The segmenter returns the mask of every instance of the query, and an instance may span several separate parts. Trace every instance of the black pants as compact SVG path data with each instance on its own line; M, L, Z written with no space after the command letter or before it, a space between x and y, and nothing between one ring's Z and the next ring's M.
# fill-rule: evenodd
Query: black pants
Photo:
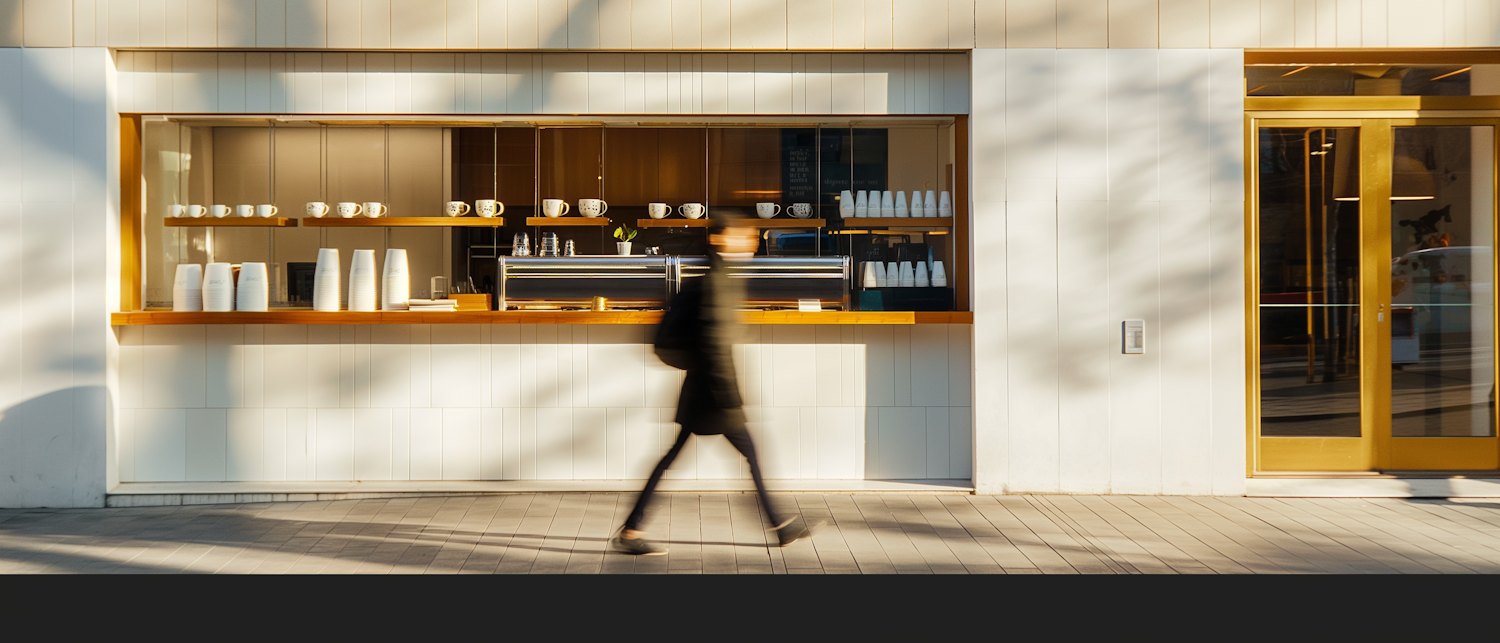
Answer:
M761 503L773 525L779 525L781 521L770 503L752 439L744 424L742 410L736 409L725 413L731 418L721 418L724 422L718 426L703 428L716 433L720 431L748 462L753 480ZM674 443L655 468L638 498L632 511L624 525L627 529L640 530L645 518L645 513L656 487L685 444L689 436L693 435L695 426L688 425L682 427Z

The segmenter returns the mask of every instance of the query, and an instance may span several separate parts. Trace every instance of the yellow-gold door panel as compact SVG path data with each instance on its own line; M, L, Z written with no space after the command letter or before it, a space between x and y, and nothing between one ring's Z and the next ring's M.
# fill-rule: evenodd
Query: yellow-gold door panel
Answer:
M1369 119L1265 120L1255 122L1251 247L1255 271L1254 337L1256 471L1488 470L1500 467L1500 439L1496 438L1494 298L1495 124L1478 121L1429 122Z
M1384 229L1388 235L1390 360L1385 376L1390 384L1389 443L1379 448L1382 468L1400 470L1443 469L1493 469L1500 465L1496 441L1494 317L1495 127L1491 125L1423 125L1392 128L1391 194Z

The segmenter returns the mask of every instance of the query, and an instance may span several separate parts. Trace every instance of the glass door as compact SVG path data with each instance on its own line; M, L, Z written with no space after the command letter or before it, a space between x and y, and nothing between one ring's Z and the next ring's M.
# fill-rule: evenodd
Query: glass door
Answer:
M1500 467L1500 439L1496 438L1494 265L1495 123L1483 121L1343 119L1323 121L1259 121L1256 128L1254 253L1256 266L1256 471L1490 470Z
M1384 228L1389 239L1389 361L1390 419L1388 448L1381 448L1383 468L1399 470L1495 469L1500 463L1496 445L1493 272L1495 164L1494 125L1404 125L1393 128L1389 212Z

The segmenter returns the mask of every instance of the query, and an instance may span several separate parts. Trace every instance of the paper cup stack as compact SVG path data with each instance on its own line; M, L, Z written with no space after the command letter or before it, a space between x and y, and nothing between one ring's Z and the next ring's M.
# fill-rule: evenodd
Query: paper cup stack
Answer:
M349 311L363 311L368 312L376 310L376 272L373 249L356 249L353 256L349 280L348 307Z
M207 265L204 276L202 288L203 310L211 312L228 312L234 310L234 289L231 264L216 261Z
M410 284L408 261L406 250L402 249L387 249L382 274L381 310L409 310Z
M340 267L338 250L333 248L324 248L319 250L315 271L313 299L313 307L315 311L336 312L340 311Z
M912 262L900 262L898 276L899 283L897 287L905 287L903 288L915 287L916 283L914 269Z
M179 264L176 268L176 272L173 289L173 310L187 312L201 311L203 307L202 285L203 281L203 270L201 264Z
M269 288L269 281L266 264L261 262L243 262L236 287L236 310L264 312L268 310Z

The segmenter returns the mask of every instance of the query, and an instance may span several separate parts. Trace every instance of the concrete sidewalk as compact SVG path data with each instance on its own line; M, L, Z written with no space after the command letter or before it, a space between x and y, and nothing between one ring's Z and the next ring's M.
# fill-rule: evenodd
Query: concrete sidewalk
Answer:
M738 493L665 493L648 530L671 549L668 556L637 558L609 552L608 539L630 508L633 494L537 494L77 510L0 510L0 573L762 573L1091 573L1500 573L1500 500L1296 499L1202 497L778 494L778 501L798 505L813 528L814 538L786 548L769 547L754 495Z

